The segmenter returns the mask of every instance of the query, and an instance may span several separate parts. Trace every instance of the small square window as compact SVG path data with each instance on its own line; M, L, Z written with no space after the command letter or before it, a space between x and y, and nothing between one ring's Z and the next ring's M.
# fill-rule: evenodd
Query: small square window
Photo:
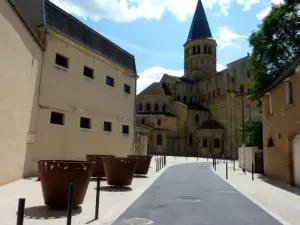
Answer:
M94 79L94 70L88 67L84 66L83 76L84 75L86 77L91 78L89 79Z
M114 79L112 77L106 76L106 84L110 86L114 87Z
M103 130L109 132L113 131L112 130L112 123L110 122L106 122L105 120Z
M127 125L122 125L122 133L125 134L129 134L129 126Z
M64 114L62 113L55 112L51 112L51 116L50 121L51 124L64 125Z
M130 94L131 92L131 87L129 85L125 84L124 85L124 92Z
M80 127L86 129L91 129L91 119L89 118L81 117L80 120Z
M57 66L58 65L67 69L69 68L69 60L68 58L57 53L56 56L55 62Z

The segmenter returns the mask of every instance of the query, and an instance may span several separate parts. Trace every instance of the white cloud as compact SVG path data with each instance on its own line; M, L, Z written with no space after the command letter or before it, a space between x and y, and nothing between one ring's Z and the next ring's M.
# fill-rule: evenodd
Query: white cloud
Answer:
M269 6L267 7L259 12L259 13L256 14L257 19L261 20L265 18L269 13L271 10L271 6ZM270 3L271 4L279 4L284 2L284 0L271 0Z
M178 20L182 21L193 15L197 1L198 0L184 0L186 1L178 0L85 0L87 1L79 0L50 0L54 3L68 12L84 19L90 18L95 21L98 21L102 19L108 19L117 22L130 22L140 18L151 19L160 19L165 12L171 12ZM249 10L253 4L257 4L261 0L202 0L204 7L212 9L217 6L219 7L222 14L226 16L229 15L229 9L232 3L236 2L242 6L243 6L243 11Z
M217 70L218 72L223 70L227 68L225 65L218 63L217 66Z
M139 74L140 77L138 78L137 83L137 94L139 93L152 83L155 82L159 82L164 74L167 74L180 77L181 76L183 76L184 72L183 70L173 70L164 68L160 66L155 66L146 70Z
M234 43L234 41L240 39L244 39L248 37L245 35L238 34L232 31L232 29L226 26L222 26L224 27L220 27L216 36L216 39L218 44L219 50L223 50L224 48L231 47L239 48L240 47L238 44Z

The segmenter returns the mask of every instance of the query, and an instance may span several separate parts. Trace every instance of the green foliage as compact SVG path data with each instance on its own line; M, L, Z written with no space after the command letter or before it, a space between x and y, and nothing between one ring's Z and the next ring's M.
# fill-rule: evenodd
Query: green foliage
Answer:
M253 121L247 120L245 120L244 123L245 141L246 148L247 147L257 146L261 148L262 146L262 122ZM241 130L241 136L242 134L242 127Z
M252 33L249 38L249 43L253 50L248 62L249 62L249 68L253 76L251 82L248 92L249 99L254 100L258 100L260 96L266 89L286 68L300 53L300 4L299 0L285 0L284 3L277 5L273 5L269 14L264 18L263 23L259 25L257 30Z

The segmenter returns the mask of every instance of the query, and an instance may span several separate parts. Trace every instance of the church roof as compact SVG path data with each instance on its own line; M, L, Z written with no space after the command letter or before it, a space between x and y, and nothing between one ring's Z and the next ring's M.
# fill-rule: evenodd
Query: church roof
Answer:
M89 27L55 5L48 0L32 0L28 1L20 0L9 0L9 2L14 8L16 12L17 12L28 29L36 39L39 37L38 27L43 26L53 30L58 33L87 48L99 55L100 55L114 63L136 74L136 68L134 56Z
M192 22L187 40L188 41L204 38L212 38L212 36L208 22L203 5L201 0L198 0L198 3L195 12Z
M170 96L171 94L170 90L169 89L165 83L155 82L154 82L141 92L139 95L166 95Z
M202 124L198 129L224 129L218 122L214 120L209 120L211 121L207 121Z

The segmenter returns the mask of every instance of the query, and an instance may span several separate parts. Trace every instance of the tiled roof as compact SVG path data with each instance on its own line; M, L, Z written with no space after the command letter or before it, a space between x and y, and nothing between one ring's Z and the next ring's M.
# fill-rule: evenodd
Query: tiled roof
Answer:
M201 0L198 0L198 2L193 19L190 29L189 34L187 40L188 41L204 38L212 38L212 36L208 22L206 16L204 8Z
M218 122L214 120L209 120L211 121L207 121L202 124L198 129L223 129L223 128Z
M169 112L137 112L137 115L162 115L172 117L177 117L176 115Z
M72 40L109 60L134 73L136 73L135 57L106 38L89 27L47 0L9 0L9 1L26 25L35 38L39 38L38 27L40 26L44 26L53 30Z
M186 104L188 107L188 109L195 110L209 111L210 110L198 104Z
M299 66L300 66L300 55L296 57L296 58L288 67L280 76L275 79L273 83L262 93L261 97L272 89L279 84L284 80L289 77L293 74L295 73L295 69Z

